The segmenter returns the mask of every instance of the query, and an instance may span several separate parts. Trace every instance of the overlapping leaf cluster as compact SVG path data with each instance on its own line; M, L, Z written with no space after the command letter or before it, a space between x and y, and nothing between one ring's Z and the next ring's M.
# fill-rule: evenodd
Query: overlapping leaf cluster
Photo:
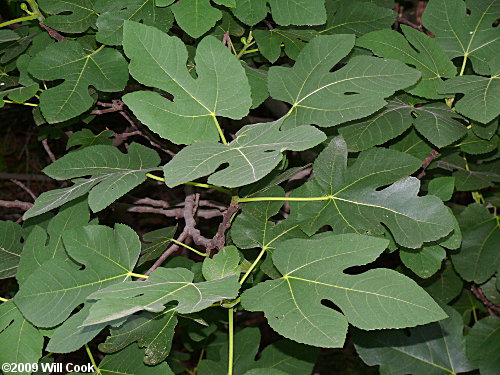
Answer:
M100 362L98 373L159 374L185 373L255 375L310 374L319 355L313 347L340 348L353 342L360 359L369 366L378 365L382 374L457 374L477 370L481 375L498 373L499 312L500 228L498 212L500 81L500 2L493 0L429 0L420 25L398 19L391 0L84 0L41 0L29 3L34 16L19 28L0 29L0 104L32 106L34 122L60 137L67 135L66 153L42 171L65 185L42 193L24 214L22 223L0 221L0 278L15 278L18 285L0 307L0 358L5 362L38 363L46 352L70 353L95 343L105 356ZM231 204L237 214L209 227L223 245L203 249L195 228L188 229L189 215L195 215L201 197L195 196L195 211L187 213L188 199L175 216L179 223L142 233L106 214L129 208L139 195L148 196L153 189L169 189L162 209L177 204L181 184L210 189L203 198L215 207ZM99 107L111 99L124 105L114 110L129 120L127 131L144 136L136 142L121 141L114 124L94 121ZM241 328L256 322L278 333L281 339L263 347L258 327ZM171 255L166 262L149 268L171 244L197 253ZM165 184L145 184L149 175ZM178 243L176 233L194 242ZM264 317L246 321L260 311Z

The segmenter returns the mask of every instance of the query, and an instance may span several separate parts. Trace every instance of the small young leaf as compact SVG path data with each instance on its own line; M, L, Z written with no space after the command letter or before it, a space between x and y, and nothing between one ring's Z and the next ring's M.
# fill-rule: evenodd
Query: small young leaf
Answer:
M216 8L212 7L209 0L182 0L184 1L177 2L171 7L172 11L179 26L189 35L194 38L198 38L211 29L222 16L222 12Z
M421 278L427 278L435 274L441 267L442 262L446 256L446 252L443 247L436 245L425 245L418 249L410 249L404 248L400 249L400 258L404 265L410 269Z
M323 141L326 137L322 132L310 126L303 126L284 131L279 131L284 119L280 119L274 122L248 125L237 132L236 139L227 145L214 142L200 142L182 149L164 168L164 172L166 184L171 187L211 174L207 181L215 185L231 187L237 187L257 181L272 171L282 159L282 152L286 150L301 151L312 147ZM229 166L212 174L221 164L229 163Z
M269 30L255 30L252 32L260 52L266 59L273 63L280 57L281 51L281 45L284 44L284 49L287 56L294 60L296 60L300 52L307 42L317 35L316 31L305 29L280 29L277 28Z
M268 5L270 6L273 18L275 22L282 26L293 25L319 25L325 23L326 19L326 13L324 4L325 0L238 0L234 9L232 10L235 16L243 22L251 26L256 24L260 21L265 18L269 10Z
M276 267L283 276L282 278L261 283L243 293L241 298L243 307L251 311L263 311L271 327L284 336L299 342L322 347L342 347L344 343L348 322L360 328L367 330L387 328L400 328L422 324L443 319L447 316L438 305L419 287L410 279L395 271L387 269L373 269L357 275L351 275L343 272L346 268L373 262L384 250L388 244L388 240L356 234L334 235L329 232L320 234L310 239L292 239L281 243L273 253L273 260ZM338 305L342 313L321 304L325 298Z
M240 261L240 256L236 247L232 246L229 246L224 248L212 258L207 258L204 260L202 270L204 278L208 281L216 280L235 275L239 275L240 271L239 265Z
M441 200L446 201L450 200L452 196L454 191L455 181L455 177L439 177L435 178L429 182L428 190L429 194L439 197Z

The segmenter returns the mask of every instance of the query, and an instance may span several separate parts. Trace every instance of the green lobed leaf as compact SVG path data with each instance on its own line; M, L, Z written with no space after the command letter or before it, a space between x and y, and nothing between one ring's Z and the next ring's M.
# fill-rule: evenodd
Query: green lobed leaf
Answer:
M157 268L146 281L128 282L123 282L118 285L102 289L88 296L88 300L97 300L84 324L92 325L115 320L143 310L154 312L160 312L164 310L165 304L171 301L179 301L174 311L185 314L199 311L222 299L235 298L240 286L236 276L210 281L194 283L192 281L195 275L190 271L184 268Z
M500 240L500 229L498 225L498 218L491 214L487 208L477 203L473 203L462 212L458 218L463 235L462 245L459 252L451 255L454 267L461 277L467 281L473 281L480 284L486 281L494 274L500 270L500 258L498 254L498 244Z
M23 248L21 241L22 234L20 225L12 221L0 221L0 279L8 278L14 276L16 273L21 256L21 252Z
M280 371L280 374L301 375L309 375L313 368L314 362L318 353L316 349L306 346L298 344L288 340L281 340L265 347L256 362L254 359L258 352L261 336L258 328L245 328L235 334L234 340L235 358L233 369L234 374L268 374L260 372L269 369ZM219 361L211 359L201 360L199 369L201 375L218 375L226 372L228 365L228 344L226 340L221 347L217 346L212 350L219 350ZM206 357L211 358L213 353L208 352ZM274 375L273 372L268 375Z
M209 35L198 44L195 61L198 78L194 79L189 73L186 67L187 53L186 47L180 39L168 35L154 28L127 20L124 27L124 49L131 62L129 69L132 76L142 84L159 88L173 95L173 102L152 91L137 91L126 95L122 98L139 119L153 131L175 143L189 144L196 141L209 140L216 141L218 137L217 127L214 123L216 116L223 116L238 120L246 115L252 103L249 84L242 66L222 43Z
M105 356L99 364L96 374L108 375L117 374L163 375L175 375L165 361L155 366L150 366L144 363L142 359L143 355L143 351L133 344L116 353Z
M460 113L484 124L488 123L494 119L500 114L500 110L498 105L498 99L500 96L500 56L490 65L492 73L491 77L487 77L474 75L466 75L450 79L440 84L440 92L446 94L464 93L464 97L456 102L455 109Z
M410 373L414 375L433 375L456 374L473 370L475 366L468 360L465 351L465 338L463 334L463 326L461 316L454 310L446 305L445 310L449 318L436 323L409 329L409 335L400 330L369 332L356 331L354 335L356 350L365 363L369 365L380 365L380 374L389 375L405 375Z
M240 264L240 256L236 246L227 246L211 258L204 258L202 270L204 278L208 281L220 279L235 275L239 275L240 271L239 262Z
M273 19L276 23L283 26L292 25L320 25L326 22L325 0L238 0L234 9L232 9L234 15L240 20L246 24L252 26L256 24L265 18L269 10L268 5L270 6Z
M374 269L355 275L346 274L344 270L349 267L371 263L382 253L388 244L388 240L356 234L333 235L329 232L314 236L310 239L292 239L279 244L273 255L273 262L283 277L279 279L263 282L243 293L241 299L243 307L250 311L263 311L271 327L280 334L299 342L320 347L342 347L344 343L348 322L360 328L367 330L387 328L402 328L444 319L446 315L438 305L419 287L410 279L390 269ZM320 303L325 299L330 300L340 308L341 313Z
M327 18L326 25L321 27L320 34L353 34L360 36L375 30L390 28L394 21L396 15L392 10L384 8L375 3L364 0L331 0L326 2Z
M145 349L144 363L148 365L156 365L164 361L170 352L175 328L177 324L177 319L174 306L160 313L154 314L144 312L128 317L124 324L116 328L111 328L110 333L105 342L99 344L99 350L105 353L114 353L137 341L139 347ZM92 329L95 325L84 328Z
M413 177L406 177L420 167L421 161L407 154L388 149L371 149L360 154L352 165L347 168L347 147L342 137L335 137L316 160L313 167L315 178L294 191L291 196L295 199L304 198L304 201L291 201L291 219L301 224L301 229L310 235L325 225L330 225L336 233L354 232L359 233L384 233L381 222L387 227L397 243L408 248L420 248L423 243L439 239L450 233L454 227L455 219L439 198L433 196L417 197L420 186L419 180Z
M76 351L96 337L107 325L107 323L86 327L82 326L84 321L88 315L90 308L89 304L87 304L80 310L71 316L59 326L55 328L45 349L48 351L55 353L70 353ZM118 321L119 324L124 322Z
M244 127L236 133L236 139L226 145L215 142L200 142L182 149L164 168L165 181L168 186L172 187L210 174L207 182L220 186L235 187L249 184L262 178L272 171L282 159L282 152L286 150L301 151L308 149L322 142L326 137L322 132L310 126L304 126L284 131L280 131L284 119L280 119L274 122L248 125ZM229 166L214 173L224 163L229 163Z
M218 20L220 20L222 16L222 12L210 4L210 0L182 0L184 1L177 2L171 7L172 11L179 26L189 35L194 38L198 38L214 27Z
M481 375L495 375L498 371L500 364L500 357L497 355L500 350L500 326L498 318L491 316L479 320L472 328L466 338L467 356L478 366Z
M339 132L344 138L350 150L359 151L381 144L400 135L412 125L430 142L438 147L447 146L465 135L468 130L460 120L465 121L465 119L443 103L431 103L423 105L415 106L406 97L396 97L389 100L387 105L381 110L363 120L354 121L339 128Z
M89 85L103 92L123 91L128 79L127 63L121 53L111 48L98 49L90 53L85 50L81 44L76 41L69 41L50 45L34 57L29 65L29 72L38 79L45 80L64 80L64 82L42 92L40 96L40 108L45 119L50 123L58 123L80 115L91 107L94 102L93 97L88 93Z
M95 0L38 0L38 3L41 9L49 15L43 22L46 25L56 30L69 33L82 33L95 26L98 14L95 10Z
M387 104L384 98L391 96L396 91L407 87L417 82L421 74L416 70L408 67L400 61L384 59L367 56L357 56L351 59L346 66L332 73L328 71L350 52L354 46L355 37L351 35L321 35L311 40L302 50L293 68L279 66L271 67L269 71L268 80L270 94L275 99L290 103L292 107L286 119L285 126L290 127L312 123L320 126L329 127L369 115Z
M9 363L15 363L19 364L24 363L37 363L42 355L43 345L44 341L43 336L38 329L25 319L17 307L12 301L5 302L0 305L0 363L4 364ZM31 371L7 371L4 367L2 373L6 375L9 374L17 374L30 375Z
M433 275L441 268L442 262L446 257L446 252L443 247L436 245L427 245L427 244L418 249L414 249L400 248L400 258L404 265L413 271L417 275L422 278L427 278Z
M445 261L441 271L433 276L419 283L435 300L443 304L447 304L457 297L462 292L463 282L462 280L454 270L450 261Z
M257 108L260 105L269 97L269 93L267 87L267 71L260 69L256 69L249 66L244 62L242 62L250 87L251 91L252 104L251 109Z
M500 49L500 29L492 27L495 20L500 17L500 3L495 0L453 0L430 0L425 9L422 19L424 26L434 34L436 40L446 52L450 58L458 57L471 59L475 71L480 74L487 74L491 72L486 62Z
M452 196L454 191L455 181L455 177L438 177L433 179L429 182L428 189L429 194L433 195L438 197L444 201L450 200Z
M135 232L124 224L116 224L114 230L108 227L93 225L65 231L62 237L68 255L76 262L85 266L84 270L80 270L60 259L49 260L27 278L14 298L16 304L27 319L34 324L40 327L52 327L64 321L70 314L72 310L85 301L88 295L109 285L116 283L121 283L129 278L139 254L140 248L140 242Z
M46 230L38 225L34 227L26 238L16 278L20 286L37 270L46 262L50 260L57 259L64 262L68 262L68 265L76 265L68 257L63 243L62 238L64 232L73 228L80 228L89 224L90 214L87 200L81 198L65 204L60 210L58 214L49 221Z
M273 63L281 56L281 45L284 44L284 50L287 56L294 60L296 60L300 52L307 42L317 35L316 31L307 29L276 28L269 30L255 30L252 32L260 52L266 59Z
M387 58L393 58L406 63L418 69L422 74L421 80L414 86L406 90L411 94L432 99L437 99L446 97L445 95L438 93L439 85L442 81L442 78L451 78L457 75L457 69L446 54L441 48L435 39L431 38L423 33L405 25L401 26L404 36L395 31L387 29L372 32L358 39L356 45L369 49L374 53L379 56Z
M147 242L142 244L141 254L137 263L138 265L142 265L145 262L154 259L158 259L165 250L170 243L177 229L177 226L173 226L151 231L143 235L143 240Z
M89 129L86 128L69 135L66 147L67 150L75 146L79 146L82 148L97 145L112 145L113 141L111 138L114 134L114 132L110 130L105 130L96 135Z
M141 22L146 25L154 26L163 31L168 31L173 23L173 17L170 8L163 8L155 6L155 0L123 0L119 1L101 0L96 0L95 8L100 14L97 23L98 31L96 35L96 39L103 44L112 45L118 45L122 44L123 38L123 26L125 21L134 21Z
M156 168L160 162L159 156L154 150L133 142L128 149L128 154L122 154L116 147L101 145L92 146L69 153L48 166L42 171L51 177L59 180L74 179L74 185L66 188L58 189L42 193L35 202L34 206L24 214L24 219L36 216L60 206L65 203L84 195L89 192L89 205L93 212L97 212L107 207L113 202L146 180L146 173ZM85 176L92 176L86 179L80 178Z

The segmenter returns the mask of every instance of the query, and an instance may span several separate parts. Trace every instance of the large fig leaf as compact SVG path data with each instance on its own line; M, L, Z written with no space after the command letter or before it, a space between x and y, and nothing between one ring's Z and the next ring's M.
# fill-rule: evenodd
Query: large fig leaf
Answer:
M468 281L473 281L479 284L483 283L500 270L500 258L498 250L498 245L500 242L500 228L498 222L498 217L491 215L488 209L480 204L475 203L468 206L458 218L463 234L463 238L462 245L458 253L451 254L451 258L455 268L462 278Z
M447 316L438 305L412 280L395 271L388 269L373 269L357 275L346 274L344 270L349 267L367 264L375 260L384 250L388 244L388 240L355 234L334 235L330 232L317 235L309 239L293 239L280 243L273 254L273 262L283 277L261 283L243 293L241 299L244 308L251 311L263 311L271 327L284 336L306 344L323 347L342 347L344 343L348 322L364 330L408 327L443 319ZM340 308L340 312L321 304L324 299L331 301Z
M236 135L236 139L227 145L216 142L199 142L184 148L164 167L164 172L166 184L171 187L211 174L208 179L209 183L221 186L234 187L250 184L262 178L272 171L282 159L282 152L286 150L301 151L308 149L322 142L326 137L322 132L311 126L302 126L291 130L279 131L284 121L281 119L274 122L249 125L242 128ZM221 164L229 163L229 166L213 174Z
M383 99L392 95L396 91L412 85L420 78L420 72L407 66L403 62L367 56L358 56L350 59L346 66L330 74L330 70L350 52L354 45L355 35L321 35L311 40L302 50L294 66L290 68L279 66L269 68L268 83L270 93L273 98L290 103L292 107L286 120L285 126L294 126L312 124L326 127L340 124L352 120L364 117L383 107L387 102Z
M500 3L496 0L454 0L431 0L426 7L422 19L424 26L434 34L436 40L446 52L450 58L461 57L472 61L474 70L479 74L489 74L490 70L487 63L489 59L497 53L500 48L500 30L492 26L500 16Z
M339 137L333 139L324 151L319 155L314 164L315 179L308 182L292 193L291 212L293 219L300 223L303 230L311 235L324 225L330 225L336 233L354 232L359 233L383 233L382 223L387 227L398 244L411 248L420 248L424 242L434 241L447 235L453 230L455 221L453 216L439 198L429 195L422 197L417 196L420 186L419 179L407 176L419 168L421 161L407 154L387 149L371 149L360 154L355 163L347 168L347 148L343 138Z
M21 253L23 246L21 243L21 226L13 221L0 221L0 279L12 277L16 274L18 265L21 258Z
M67 262L60 259L49 260L27 278L14 298L16 304L26 318L34 324L41 327L52 327L64 321L77 306L83 303L88 295L108 285L122 282L130 277L140 252L140 242L136 233L126 225L116 224L114 230L108 227L94 225L68 230L63 233L63 240L67 253L74 261L84 265L84 269L80 270Z
M50 27L63 32L72 33L81 33L86 31L90 28L95 26L98 14L95 10L94 7L95 0L38 0L38 3L41 9L49 15L43 22L45 24Z
M50 45L44 50L36 55L29 64L29 72L38 79L45 80L64 80L64 82L46 90L40 95L40 108L45 119L50 123L58 123L80 115L91 107L95 101L89 93L89 85L98 90L107 92L122 91L128 80L128 73L126 61L120 52L111 48L100 48L90 53L84 49L82 45L75 41L67 41L62 43L55 43Z
M66 188L52 190L41 194L32 208L25 213L24 219L36 216L60 206L65 203L84 195L90 191L88 203L93 212L102 210L126 193L146 180L146 173L154 169L161 162L158 155L154 150L133 142L128 149L128 154L122 154L116 147L103 145L90 146L67 154L42 170L51 177L60 180L73 179L74 185ZM86 179L80 177L92 176Z
M122 43L123 39L123 29L124 21L129 20L141 22L147 25L154 26L161 30L166 32L172 26L173 18L170 8L157 7L154 0L123 0L119 1L101 0L96 0L95 8L100 14L97 23L98 30L96 37L99 42L110 45L118 45Z
M43 336L38 329L25 319L17 307L12 301L0 304L0 363L37 363L41 356L44 342ZM2 374L18 374L29 375L32 371L22 371L12 372L3 370Z
M195 60L197 79L193 78L186 66L188 54L186 47L180 39L166 34L155 28L127 20L124 26L124 38L123 43L126 55L131 59L130 72L135 79L144 85L156 87L173 95L173 101L163 97L158 92L148 91L137 91L126 95L122 98L139 119L153 131L175 143L189 144L198 141L216 141L218 137L218 126L214 124L217 116L223 116L238 120L247 114L252 103L249 84L243 67L220 41L209 35L198 44Z
M369 365L380 365L380 373L386 375L405 375L410 373L414 375L435 375L456 374L471 371L476 367L467 359L465 351L465 338L463 334L463 324L461 316L452 308L446 306L445 311L450 317L442 321L409 329L408 333L401 331L388 331L368 332L356 331L354 338L357 351L363 361Z
M383 57L397 59L417 68L422 74L422 78L415 86L406 90L411 94L432 99L444 98L446 96L438 93L439 83L442 82L441 78L449 78L454 77L457 73L457 69L443 50L435 40L416 30L407 26L403 25L401 26L404 36L395 31L388 29L372 32L360 38L356 43L359 46L369 49L377 55Z
M222 279L197 283L193 283L194 273L184 268L157 268L146 281L126 282L99 290L86 298L90 300L97 300L84 324L92 325L114 320L144 310L152 312L162 312L165 308L165 304L171 301L178 301L175 311L179 313L190 313L199 311L209 306L214 302L223 299L235 298L240 287L237 276L232 276Z

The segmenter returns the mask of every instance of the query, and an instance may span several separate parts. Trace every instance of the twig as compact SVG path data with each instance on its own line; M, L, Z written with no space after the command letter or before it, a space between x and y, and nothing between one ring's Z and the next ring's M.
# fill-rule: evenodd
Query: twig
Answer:
M147 206L132 206L127 209L128 212L143 213L150 213L159 214L163 215L167 217L184 218L184 208L179 208L165 209ZM209 219L223 215L223 213L217 210L198 210L196 215L205 219Z
M44 175L38 174L31 174L11 173L0 173L0 179L9 179L9 180L13 179L27 181L51 181L53 180L49 177Z
M185 229L192 238L195 244L208 248L211 243L211 240L203 236L200 231L196 227L196 222L194 218L194 215L197 209L196 195L193 191L192 186L185 186L186 196L184 207L184 211Z
M429 156L425 158L421 168L422 168L422 171L418 174L417 178L419 179L423 178L426 174L425 170L428 166L439 154L439 152L435 150L432 150L429 155Z
M46 30L51 37L59 42L63 42L66 41L66 38L60 34L60 33L48 26L40 22L39 25Z
M210 251L214 249L220 250L224 247L225 243L225 234L226 230L230 228L231 224L231 219L234 214L238 211L238 204L231 203L227 210L223 213L223 219L219 226L218 230L216 234L212 239L207 247L207 251Z
M48 156L52 163L53 163L57 160L56 159L48 144L48 140L46 139L45 138L42 142L42 144Z
M421 25L417 25L403 17L399 16L398 15L397 22L403 24L404 24L413 28L421 32L424 32L423 26Z
M471 290L476 297L477 298L487 307L489 314L493 316L500 316L500 305L494 303L488 300L485 295L483 290L476 285L474 283L471 287Z
M33 203L18 201L20 200L8 201L0 200L0 205L1 207L12 208L19 208L26 211L33 207Z
M94 110L90 112L90 114L99 115L109 113L122 111L124 109L124 105L123 101L119 100L112 100L112 102L111 103L107 103L98 101L97 104L103 107L106 107L107 109L98 110Z
M15 179L10 179L10 181L11 181L20 187L31 196L33 200L36 200L37 198L37 196L33 193L31 189L30 189L24 184L22 182Z

